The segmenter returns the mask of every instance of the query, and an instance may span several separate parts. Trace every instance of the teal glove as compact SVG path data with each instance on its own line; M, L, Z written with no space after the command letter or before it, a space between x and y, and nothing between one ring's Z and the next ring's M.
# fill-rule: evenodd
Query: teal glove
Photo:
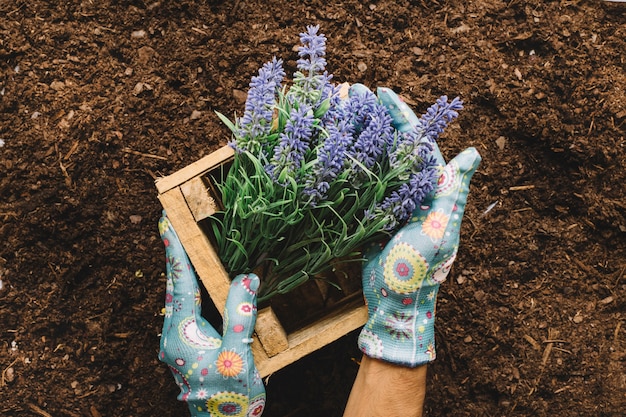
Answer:
M435 357L435 345L434 330L436 299L440 284L446 279L457 253L461 223L469 190L469 182L480 161L480 156L474 148L466 149L446 165L436 144L434 150L441 172L436 188L414 212L408 223L382 248L376 245L366 252L366 262L363 269L363 289L368 309L369 319L359 335L358 346L368 356L404 366L413 367L433 361ZM418 126L416 115L390 89L378 88L378 99L389 109L396 129L404 131Z
M223 338L201 315L201 299L196 277L189 260L165 212L159 222L159 230L166 249L167 280L164 324L161 338L159 359L167 364L181 390L178 400L187 402L192 416L212 417L219 416L261 416L265 403L265 388L255 366L250 346L257 313L256 302L256 292L260 282L256 274L240 275L233 280L226 305Z

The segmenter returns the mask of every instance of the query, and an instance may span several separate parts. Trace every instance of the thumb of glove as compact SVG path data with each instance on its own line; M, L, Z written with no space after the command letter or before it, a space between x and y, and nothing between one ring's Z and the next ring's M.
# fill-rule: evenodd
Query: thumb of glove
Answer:
M260 284L259 278L254 274L243 274L238 276L231 282L231 289L226 304L224 315L223 346L230 349L235 348L246 347L253 341L251 339L256 321L257 311L257 290Z

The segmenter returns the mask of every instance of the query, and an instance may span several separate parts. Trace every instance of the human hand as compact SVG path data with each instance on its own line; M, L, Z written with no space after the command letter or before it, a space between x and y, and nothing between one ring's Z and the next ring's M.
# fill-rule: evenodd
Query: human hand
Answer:
M470 180L480 161L480 156L474 148L466 149L446 165L436 144L434 150L441 174L435 189L415 211L409 221L384 247L376 246L367 251L362 275L364 296L368 307L369 319L359 335L358 344L361 350L370 357L410 367L430 362L435 359L435 347L434 328L436 299L440 284L445 280L450 270L458 249L461 222L464 212ZM403 131L419 126L415 114L391 90L381 88L377 91L379 99L389 109L396 129Z
M201 315L201 299L196 277L187 255L167 216L164 212L159 222L159 231L166 249L166 260L167 280L164 324L160 344L159 359L168 365L181 391L178 399L187 403L192 416L206 417L215 416L261 416L265 403L265 388L255 366L250 346L257 313L256 294L259 284L259 278L253 274L237 276L232 282L224 314L224 333L223 338Z

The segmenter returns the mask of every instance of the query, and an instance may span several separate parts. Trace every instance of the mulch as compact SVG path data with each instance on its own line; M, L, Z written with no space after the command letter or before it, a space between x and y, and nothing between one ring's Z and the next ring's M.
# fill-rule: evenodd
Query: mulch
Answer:
M0 414L27 416L187 416L186 406L176 401L178 389L165 366L157 360L165 284L164 250L156 228L161 209L153 183L225 145L230 135L214 113L241 114L247 85L260 66L275 55L284 58L288 74L295 69L297 35L309 24L319 24L328 38L328 69L338 80L393 88L420 114L442 94L462 97L466 107L439 143L447 159L469 146L477 147L484 160L473 179L459 256L439 296L437 327L438 360L429 368L427 416L620 416L626 408L625 350L626 240L626 66L626 5L588 0L548 1L486 0L294 2L271 1L66 1L0 1ZM340 416L359 364L354 332L269 377L267 416Z

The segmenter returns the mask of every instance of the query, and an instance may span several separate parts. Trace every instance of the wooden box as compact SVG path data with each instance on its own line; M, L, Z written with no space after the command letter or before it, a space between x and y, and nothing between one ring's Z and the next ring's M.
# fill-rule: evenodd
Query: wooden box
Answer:
M331 287L320 285L318 280L308 282L300 291L271 299L268 305L260 305L252 348L258 370L263 377L276 371L364 325L367 319L367 311L360 291L360 278L351 277L348 289L340 292ZM222 314L229 290L230 280L212 244L206 223L211 221L208 217L218 209L220 203L218 194L212 180L232 160L234 153L230 147L225 146L169 176L157 179L156 185L161 203L177 233L195 269L200 280L218 311ZM296 305L289 305L289 300L297 299ZM359 284L355 286L355 279Z

